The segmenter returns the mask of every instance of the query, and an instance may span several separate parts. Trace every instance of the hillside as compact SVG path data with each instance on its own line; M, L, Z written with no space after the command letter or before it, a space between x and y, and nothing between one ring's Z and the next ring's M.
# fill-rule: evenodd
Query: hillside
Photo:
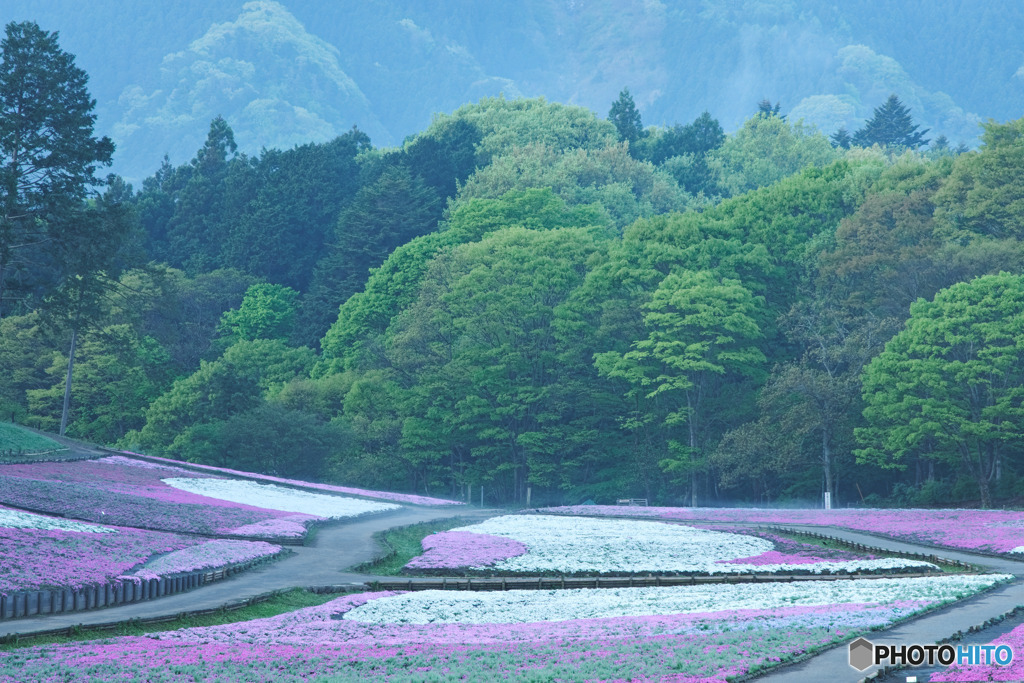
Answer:
M892 91L911 107L923 127L974 146L979 120L1015 118L1024 99L1024 50L1017 39L1024 24L1024 7L1014 2L975 3L958 0L900 3L897 9L879 0L835 4L818 0L793 5L785 2L569 3L552 0L534 0L509 6L452 0L428 5L404 0L377 0L361 3L219 0L211 2L157 0L125 12L122 4L108 0L83 5L66 0L8 0L0 10L2 21L31 19L61 34L62 42L91 76L91 89L98 102L99 132L111 135L119 147L114 170L136 182L155 170L163 152L175 163L185 162L200 144L210 119L222 114L234 128L243 152L329 139L357 125L378 145L393 145L426 126L433 115L488 96L538 97L585 106L603 116L621 88L628 85L647 124L667 125L691 120L707 109L731 132L740 126L764 97L781 103L782 112L815 124L827 134L842 126L855 130Z

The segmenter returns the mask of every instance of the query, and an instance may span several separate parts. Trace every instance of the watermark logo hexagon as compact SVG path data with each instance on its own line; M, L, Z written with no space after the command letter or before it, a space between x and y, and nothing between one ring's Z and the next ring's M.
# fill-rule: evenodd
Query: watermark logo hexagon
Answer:
M863 671L870 667L874 662L874 645L862 636L849 644L849 665L859 671Z

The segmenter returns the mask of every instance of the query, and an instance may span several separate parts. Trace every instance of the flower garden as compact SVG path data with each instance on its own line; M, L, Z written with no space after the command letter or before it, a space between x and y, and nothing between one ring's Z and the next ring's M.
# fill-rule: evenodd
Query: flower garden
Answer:
M816 525L849 529L948 548L1002 554L1024 553L1024 511L990 510L860 509L806 510L722 508L631 507L589 505L557 507L544 510L545 514L581 515L602 517L629 516L675 521Z
M310 523L399 509L392 503L326 494L199 473L172 466L117 456L91 460L22 463L0 466L0 502L22 509L0 506L0 618L82 609L154 597L185 589L284 554L279 544L254 539L297 540L305 537Z
M384 500L402 504L425 506L450 506L465 505L462 502L434 497L370 490L283 478L273 476L199 464L183 462L156 456L144 456L148 460L161 462L171 466L187 465L190 470L200 470L215 474L223 474L255 480L321 490L346 495ZM141 455L126 451L122 451L130 455Z
M1014 660L1009 666L985 665L961 665L955 664L940 672L932 674L930 681L940 682L963 683L978 681L1019 681L1024 680L1024 625L1020 625L992 641L992 645L1009 645L1014 653Z
M153 597L198 585L203 580L198 574L207 570L232 570L270 559L284 552L280 546L267 543L232 540L208 540L192 536L82 523L0 508L0 558L3 568L0 578L0 618L74 610Z
M346 518L399 508L395 504L307 492L295 489L224 478L118 456L89 461L35 463L0 466L0 503L39 512L106 524L152 530L273 539L298 539L304 536L310 523L318 520Z
M506 574L556 574L573 575L653 573L705 574L792 573L831 574L937 570L932 563L896 558L880 558L800 543L773 535L733 529L706 529L662 522L539 515L510 515L428 536L423 543L425 553L407 564L405 568L427 573L476 571Z
M917 529L877 512L859 517L851 511L838 523L826 512L723 511L586 506L544 514L505 515L425 537L422 554L406 564L406 574L523 576L771 575L771 581L688 585L624 587L486 591L364 591L271 618L84 642L13 649L0 657L0 683L28 680L293 681L326 678L402 681L492 680L724 682L751 675L990 588L1013 577L1002 575L943 574L931 563L824 547L737 525L752 522L829 523L910 538L956 539L958 517L942 512L911 511L910 519L927 526ZM0 617L13 617L11 595L20 595L24 615L27 593L117 584L102 600L84 603L51 592L48 603L81 608L162 595L152 581L179 591L198 584L173 578L272 559L285 552L279 545L251 539L303 533L311 521L355 516L398 507L382 500L357 499L265 482L195 472L169 463L116 456L90 461L0 466L0 499L24 508L49 509L76 519L62 518L0 506ZM957 681L1016 673L967 667L947 670L932 680ZM961 515L974 524L1012 531L1013 518L972 511ZM180 525L182 531L209 529L232 538L212 538L140 528ZM986 548L1018 548L1010 531L1004 539L990 534ZM1001 640L1023 648L1024 629L1018 629ZM616 519L625 512L650 519ZM900 573L932 573L913 579ZM569 510L598 514L575 517Z
M796 657L994 585L1001 577L944 576L920 579L883 579L734 586L571 590L559 591L364 593L341 597L319 606L254 621L73 644L31 647L13 651L0 660L0 681L42 680L253 681L297 681L320 677L399 681L483 680L659 680L691 683L725 681Z

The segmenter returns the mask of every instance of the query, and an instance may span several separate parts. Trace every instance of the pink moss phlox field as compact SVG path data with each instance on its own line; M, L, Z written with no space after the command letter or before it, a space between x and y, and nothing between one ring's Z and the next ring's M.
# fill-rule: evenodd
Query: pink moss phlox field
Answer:
M100 533L29 529L15 529L0 527L0 562L4 566L0 576L0 591L73 588L110 581L138 566L154 555L181 550L197 543L197 539L164 532L155 532L115 527L117 533Z
M1009 666L988 665L953 665L942 671L934 673L930 677L929 681L953 682L990 681L1019 681L1024 680L1024 625L1020 625L1009 632L1001 635L993 640L990 644L997 645L1010 645L1015 657Z
M891 605L851 604L766 610L734 610L708 613L511 624L367 624L343 618L345 613L367 601L397 594L384 592L345 596L319 606L254 621L89 642L41 646L10 651L0 661L0 681L53 680L68 682L107 680L192 681L204 680L295 681L334 675L353 680L412 680L411 676L449 680L475 680L626 681L719 682L850 637L922 608L918 601Z
M425 496L368 490L283 478L267 475L193 463L187 463L157 456L143 455L142 457L163 461L171 465L185 465L190 468L196 468L212 472L217 472L255 480L296 486L368 498L372 498L415 505L436 506L465 505L462 502ZM129 455L142 455L127 451L121 451Z
M528 549L523 543L509 538L463 531L447 531L433 534L423 539L422 546L425 552L405 565L405 569L452 569L470 567L483 567L508 558L526 554Z
M150 561L142 568L130 574L143 579L149 579L206 569L215 569L230 565L235 565L262 558L266 558L280 553L283 549L279 546L259 541L249 541L217 539L162 555Z
M616 516L623 515L668 520L746 523L799 524L838 527L960 549L1007 553L1024 546L1024 511L986 510L860 509L826 510L711 508L630 507L588 505L559 507L543 510L544 514Z
M160 479L182 473L194 478L219 478L149 463L141 467L126 457L90 461L32 463L0 466L0 503L94 522L159 530L262 537L300 537L305 534L307 523L320 517L258 507L195 494L168 486Z

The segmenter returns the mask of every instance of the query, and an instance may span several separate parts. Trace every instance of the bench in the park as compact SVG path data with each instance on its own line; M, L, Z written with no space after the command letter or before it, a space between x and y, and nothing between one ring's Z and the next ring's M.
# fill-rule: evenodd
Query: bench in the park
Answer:
M648 506L648 499L643 499L635 498L633 499L618 499L616 504L620 506Z

